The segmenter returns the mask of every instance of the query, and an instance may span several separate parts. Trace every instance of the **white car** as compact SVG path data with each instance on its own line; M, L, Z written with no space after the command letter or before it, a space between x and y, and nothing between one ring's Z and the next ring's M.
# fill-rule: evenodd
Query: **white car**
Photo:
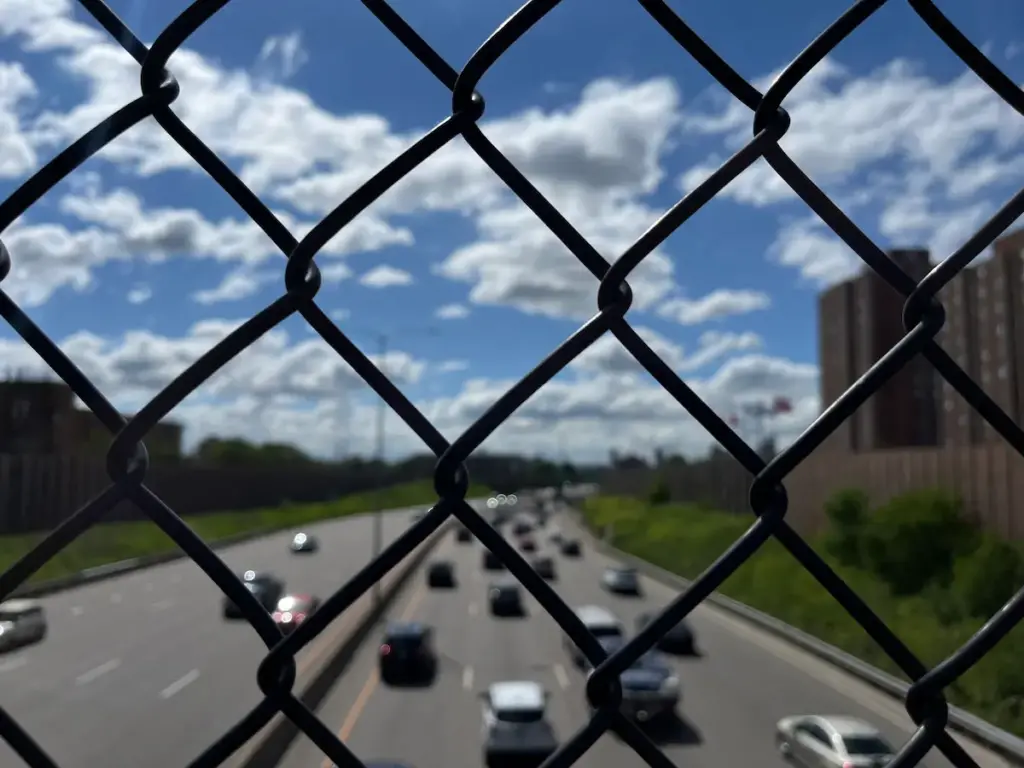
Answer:
M558 749L559 744L554 731L546 716L547 692L539 683L532 681L508 681L495 683L480 694L483 701L484 761L487 768L495 768L512 764L526 766L538 766Z
M602 576L602 585L609 591L617 594L637 596L641 595L641 588L639 574L635 568L624 566L615 566L606 568Z
M825 716L804 715L787 717L779 721L776 728L776 744L783 757L807 768L879 768L888 764L895 755L895 751L877 728L862 720L847 716Z
M42 606L34 600L22 599L12 599L0 604L0 651L6 651L25 645L40 642L45 638L47 631L47 622Z

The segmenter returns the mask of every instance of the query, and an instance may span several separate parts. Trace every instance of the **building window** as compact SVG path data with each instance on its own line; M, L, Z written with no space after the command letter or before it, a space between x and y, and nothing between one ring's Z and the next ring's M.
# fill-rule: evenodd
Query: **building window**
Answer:
M1002 365L998 368L997 375L999 379L1006 379L1008 375L1008 368L1006 365Z
M967 425L967 416L962 414L958 417L957 422L958 426L963 427Z
M1004 324L1001 322L996 324L996 329L995 327L997 337L1004 337Z

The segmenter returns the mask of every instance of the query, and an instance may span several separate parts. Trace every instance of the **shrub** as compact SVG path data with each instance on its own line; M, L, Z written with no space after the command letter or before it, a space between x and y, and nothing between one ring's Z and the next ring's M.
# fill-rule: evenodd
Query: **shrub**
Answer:
M913 491L895 498L877 509L871 516L864 532L863 552L866 565L888 585L895 595L919 594L929 583L947 587L952 579L954 564L957 558L970 552L977 546L978 534L973 525L962 517L960 499L941 490Z
M825 541L826 548L840 563L850 566L859 566L863 565L865 527L869 516L869 500L867 494L857 489L845 489L834 494L825 505L825 512L829 525Z
M1024 582L1024 562L1018 549L1009 543L986 536L978 548L970 554L960 558L955 567L955 577L952 590L958 604L967 616L984 619L991 617L1011 598Z
M649 492L648 499L649 503L653 506L658 506L666 504L671 501L671 492L667 483L664 478L659 478Z

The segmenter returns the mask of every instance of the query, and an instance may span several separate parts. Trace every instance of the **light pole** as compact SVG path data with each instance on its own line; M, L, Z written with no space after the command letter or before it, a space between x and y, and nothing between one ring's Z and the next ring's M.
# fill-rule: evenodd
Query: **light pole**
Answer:
M378 397L376 415L374 456L382 469L385 463L387 418L389 410L389 406L384 398ZM384 510L378 493L376 508L373 515L372 532L372 550L371 559L376 561L383 549L383 522ZM369 331L376 339L377 354L379 358L378 367L382 374L388 376L386 355L389 349L390 334L378 331ZM376 608L382 603L382 584L378 580L373 587L373 598ZM402 331L403 335L411 335L418 331L431 336L436 335L436 329L429 327L416 327L406 331Z

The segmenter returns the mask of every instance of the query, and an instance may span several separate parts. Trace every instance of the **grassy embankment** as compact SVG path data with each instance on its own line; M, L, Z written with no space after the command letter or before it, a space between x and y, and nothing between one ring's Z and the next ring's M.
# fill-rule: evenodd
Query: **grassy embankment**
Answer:
M431 481L402 484L381 490L354 494L323 503L284 505L278 507L209 514L184 518L207 543L249 532L280 530L382 509L391 509L432 504L437 500ZM100 524L93 527L46 564L33 578L32 582L56 578L79 571L131 558L174 551L178 546L150 521L135 522ZM0 537L0 571L4 570L22 556L42 538L44 534ZM486 486L475 485L470 488L468 498L486 497L493 494Z
M947 578L927 579L911 558L902 582L893 579L893 549L907 545L930 550L915 554L923 565L927 555L942 555L926 529L913 526L930 525L927 515L905 503L888 505L886 523L896 519L895 526L871 533L881 554L862 558L859 568L845 564L857 557L836 556L835 538L824 537L810 543L929 668L959 648L1024 580L1014 548L982 536L950 558ZM654 506L635 499L605 497L588 500L583 514L595 532L612 523L614 546L687 578L695 578L747 529L753 519L684 505L670 504ZM893 674L903 677L893 663L832 597L774 540L770 540L759 552L723 583L719 592L776 617ZM951 702L1006 730L1024 737L1024 657L1024 630L1018 627L947 692ZM998 594L992 594L991 585L1001 585Z

